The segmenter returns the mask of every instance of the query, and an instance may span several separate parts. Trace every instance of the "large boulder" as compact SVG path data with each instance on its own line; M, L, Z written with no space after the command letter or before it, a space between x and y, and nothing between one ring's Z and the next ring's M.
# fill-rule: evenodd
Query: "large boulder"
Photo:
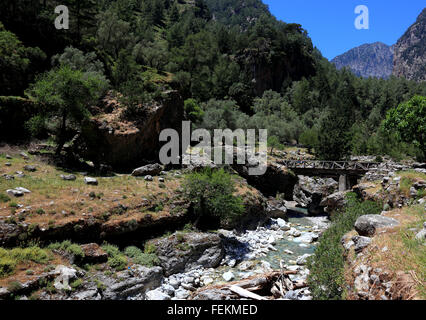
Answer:
M156 267L148 268L141 266L132 266L132 268L118 273L116 277L109 277L101 273L97 275L97 281L102 283L105 287L103 291L103 299L110 300L116 300L125 299L130 296L142 295L151 290L160 286L163 278L162 267Z
M154 176L160 174L164 167L157 163L154 164L149 164L133 170L132 175L133 176L138 176L136 177L151 175L149 176Z
M399 222L395 219L379 215L365 215L358 218L355 223L355 228L359 235L363 236L370 237L374 235L377 229L384 228L391 228L399 225Z
M321 201L320 206L323 207L325 212L330 213L334 211L342 209L346 205L346 201L345 197L347 193L347 191L343 192L340 192L334 193L328 196Z
M190 271L199 267L210 268L217 267L221 261L224 255L224 249L220 235L209 233L186 233L178 232L168 237L153 240L150 242L156 246L156 253L164 270L165 275L169 276L173 274Z
M313 215L322 214L323 208L321 204L322 199L334 193L338 190L338 183L334 179L328 178L325 179L321 178L315 178L304 176L298 176L298 183L295 185L293 193L293 200L295 201L302 207L308 208L308 212Z
M107 164L118 170L130 170L135 163L141 163L151 161L159 162L159 152L164 143L159 141L159 135L163 129L175 129L180 135L183 118L183 101L180 95L175 91L165 91L162 96L161 100L137 107L137 116L125 112L126 106L120 105L117 98L110 93L105 97L101 106L92 112L94 116L88 121L83 124L80 136L73 141L73 151L83 157L92 160L96 165Z

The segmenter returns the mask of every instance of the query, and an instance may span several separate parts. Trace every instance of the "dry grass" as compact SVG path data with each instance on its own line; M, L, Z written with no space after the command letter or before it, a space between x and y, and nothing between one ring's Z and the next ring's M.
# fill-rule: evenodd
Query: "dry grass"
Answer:
M426 299L426 250L423 242L415 239L416 231L421 230L426 219L424 205L417 205L400 209L396 209L387 213L386 216L394 218L400 222L400 226L380 232L374 237L372 243L365 252L369 267L380 268L389 272L389 278L394 284L393 290L397 290L403 299ZM358 263L352 265L346 269L345 276L348 283L353 283L354 277L353 270ZM354 256L353 253L348 261L353 261Z

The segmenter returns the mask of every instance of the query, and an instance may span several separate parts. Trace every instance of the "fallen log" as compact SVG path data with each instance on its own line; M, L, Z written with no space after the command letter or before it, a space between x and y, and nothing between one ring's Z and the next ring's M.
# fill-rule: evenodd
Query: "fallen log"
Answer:
M261 296L247 290L238 286L232 285L234 286L230 286L229 290L235 293L241 297L245 298L249 298L255 300L269 300L266 298Z

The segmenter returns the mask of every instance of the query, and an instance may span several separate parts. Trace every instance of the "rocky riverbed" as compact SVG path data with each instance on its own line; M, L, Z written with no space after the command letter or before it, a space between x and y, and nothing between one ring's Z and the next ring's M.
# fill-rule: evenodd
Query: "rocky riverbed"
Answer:
M271 219L265 224L254 230L250 230L240 233L233 231L220 230L217 232L223 240L225 251L224 257L217 268L195 268L187 272L174 274L163 279L162 285L144 294L127 298L133 300L143 299L162 300L172 300L189 299L201 288L213 285L222 285L232 281L236 281L263 274L276 270L289 270L298 272L288 276L295 283L305 283L309 272L305 265L307 259L314 251L317 240L328 224L327 217L307 217L300 208L288 211L289 218L287 222L281 218ZM285 299L311 299L309 288L305 287L285 292ZM220 300L225 297L215 297Z

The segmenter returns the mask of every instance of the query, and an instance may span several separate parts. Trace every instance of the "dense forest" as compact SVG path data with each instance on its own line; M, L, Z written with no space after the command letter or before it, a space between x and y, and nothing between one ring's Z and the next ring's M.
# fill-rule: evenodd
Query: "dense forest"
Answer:
M185 101L185 115L198 127L213 128L265 128L282 143L300 143L313 148L319 158L341 159L354 154L389 155L397 159L409 156L424 158L424 143L411 139L404 139L382 124L388 111L418 95L426 97L426 84L393 77L387 80L372 78L365 79L357 77L347 69L337 70L313 45L307 31L297 24L289 24L277 20L260 0L240 1L234 0L65 0L2 0L0 6L0 114L8 114L6 108L18 108L29 100L38 103L36 114L25 123L26 132L39 137L52 129L53 119L72 120L75 128L89 112L87 108L108 90L120 92L130 115L137 115L139 106L159 98L164 90L177 89ZM55 6L62 4L70 9L70 28L66 30L55 30ZM64 90L74 95L74 99L65 103L47 93L61 82ZM56 113L45 112L45 105L68 106L71 118L64 118L66 106ZM73 136L64 132L65 125L59 126L57 141L61 146Z

